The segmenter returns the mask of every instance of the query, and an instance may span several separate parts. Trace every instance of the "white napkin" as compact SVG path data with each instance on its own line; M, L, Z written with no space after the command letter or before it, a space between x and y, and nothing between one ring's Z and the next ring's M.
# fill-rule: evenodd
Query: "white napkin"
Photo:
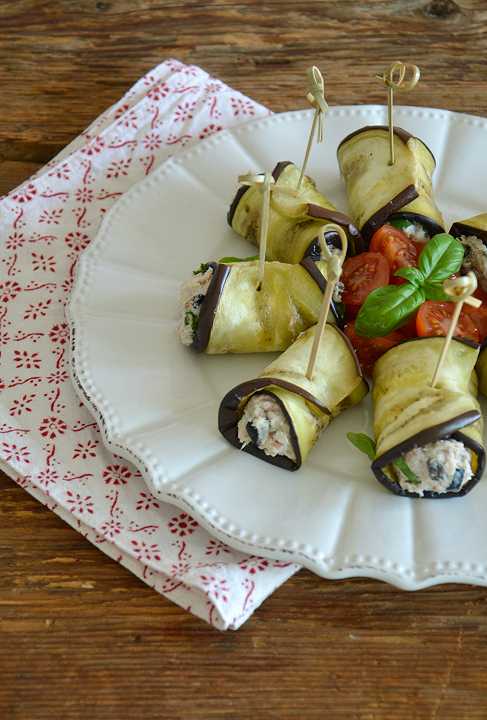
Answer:
M71 290L77 259L96 234L105 213L122 194L179 149L220 130L270 113L263 107L211 77L201 69L169 59L139 80L129 92L33 177L0 201L0 343L2 347L0 415L0 465L8 475L102 550L166 597L221 629L238 628L264 599L299 568L294 564L272 561L238 553L213 538L184 512L153 497L135 468L103 447L97 425L76 396L67 375L68 330L63 312Z

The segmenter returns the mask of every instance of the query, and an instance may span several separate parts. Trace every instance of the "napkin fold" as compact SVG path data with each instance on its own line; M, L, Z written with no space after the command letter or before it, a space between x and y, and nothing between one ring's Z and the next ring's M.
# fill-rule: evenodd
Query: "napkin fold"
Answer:
M154 68L40 171L0 201L0 345L2 349L0 378L0 466L13 480L107 554L160 593L220 629L237 629L272 591L300 568L294 564L269 560L237 552L211 536L188 514L152 496L135 467L104 448L96 422L77 398L69 379L67 367L68 330L64 312L71 290L78 257L95 236L106 212L129 188L180 149L227 127L270 114L268 110L196 67L169 60Z

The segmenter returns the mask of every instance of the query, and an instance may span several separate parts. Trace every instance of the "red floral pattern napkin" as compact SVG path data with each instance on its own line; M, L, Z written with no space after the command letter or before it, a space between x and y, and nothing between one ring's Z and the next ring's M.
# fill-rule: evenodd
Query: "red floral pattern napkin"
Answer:
M153 497L135 468L103 447L96 422L78 400L68 378L67 361L68 328L64 316L78 257L95 236L105 213L124 192L181 148L222 129L269 113L266 109L213 78L199 68L170 60L158 66L134 85L132 89L36 175L0 201L0 342L2 346L0 416L0 465L10 477L106 553L165 596L219 628L238 628L270 593L298 569L296 565L272 561L239 553L214 539L187 514Z

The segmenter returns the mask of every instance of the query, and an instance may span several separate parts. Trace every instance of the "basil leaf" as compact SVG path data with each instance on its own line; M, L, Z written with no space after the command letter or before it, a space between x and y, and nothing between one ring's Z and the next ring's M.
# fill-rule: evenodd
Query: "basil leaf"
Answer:
M374 440L367 435L363 433L358 433L349 432L347 435L348 440L360 451L367 455L371 460L375 460L376 450L376 446Z
M198 269L197 269L193 271L193 275L204 274L208 269L210 265L208 264L210 263L201 263Z
M414 313L425 300L425 295L422 289L408 283L400 285L391 285L375 289L367 297L356 318L355 329L358 334L367 337L376 337L385 336L401 325L405 323L412 313Z
M462 244L452 236L447 233L442 233L436 235L427 242L420 255L418 265L426 280L431 283L440 283L454 273L458 272L462 264L464 253L464 248Z
M426 282L423 286L423 290L425 294L427 300L442 301L450 301L451 303L451 298L444 292L442 284L433 284Z
M424 283L425 279L423 273L415 267L404 267L398 269L394 274L395 276L403 278L407 280L412 284L417 287L421 287Z
M399 457L393 461L393 465L395 465L406 477L409 483L417 485L422 483L417 476L411 469L406 462L403 457Z
M255 256L251 256L244 258L240 258L231 256L225 257L219 259L218 262L224 264L229 264L241 262L253 261L258 259L260 257L257 255Z

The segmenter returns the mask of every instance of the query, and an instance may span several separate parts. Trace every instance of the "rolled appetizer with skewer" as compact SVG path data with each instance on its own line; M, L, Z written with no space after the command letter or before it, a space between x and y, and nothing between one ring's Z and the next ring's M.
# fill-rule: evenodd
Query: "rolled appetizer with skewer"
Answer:
M293 263L299 263L304 257L321 258L321 251L318 240L319 228L328 223L335 223L344 229L347 235L349 254L354 255L363 249L362 238L350 218L336 209L332 202L318 191L314 182L310 177L304 176L299 190L295 194L288 192L297 187L300 175L300 169L291 162L285 161L277 164L272 173L275 186L271 195L266 252L266 260ZM241 236L258 245L262 215L262 197L259 188L254 186L242 186L237 192L231 204L227 217L229 225ZM339 235L330 231L326 236L327 242L339 247Z
M366 436L349 434L349 439L372 458L372 470L379 482L392 492L401 496L438 499L462 496L471 490L480 479L485 465L485 451L483 445L483 422L477 395L477 379L474 367L478 356L478 346L466 340L453 339L434 387L431 381L445 341L440 337L411 339L389 350L376 362L373 377L373 417L375 444L370 438L368 448Z
M483 291L487 293L487 212L464 220L455 222L451 227L450 234L457 238L461 242L464 247L465 251L463 263L463 269L467 271L472 270L476 275L480 286Z
M183 285L181 292L181 318L179 326L179 334L181 342L197 351L212 354L258 352L279 352L288 348L301 332L317 322L326 284L326 261L315 262L309 258L296 265L270 261L265 264L264 281L259 289L259 262L255 259L240 261L236 258L225 258L219 261L203 264L193 273L193 277ZM336 289L330 320L339 323L343 315L340 299L340 285Z
M321 433L335 416L348 407L359 403L366 394L368 389L354 351L348 338L335 325L327 324L321 340L314 373L311 381L305 374L316 328L310 328L300 335L294 343L256 378L240 384L227 393L220 405L218 423L220 432L233 445L267 462L289 470L297 470L305 460Z
M385 126L366 126L350 134L342 140L337 151L339 167L345 183L351 217L368 246L375 232L386 224L395 226L413 241L423 243L435 235L444 231L444 221L433 197L432 178L436 163L431 151L423 141L399 127L394 127L395 163L390 165L389 127Z

